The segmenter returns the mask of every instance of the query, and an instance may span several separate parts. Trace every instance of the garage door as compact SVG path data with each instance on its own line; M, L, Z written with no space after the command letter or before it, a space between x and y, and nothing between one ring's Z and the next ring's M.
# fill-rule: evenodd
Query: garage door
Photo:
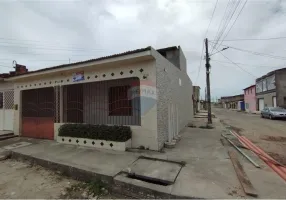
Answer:
M263 110L264 108L264 99L259 99L259 111Z
M49 139L54 139L54 89L51 87L47 88L28 90L22 91L22 136L34 138Z

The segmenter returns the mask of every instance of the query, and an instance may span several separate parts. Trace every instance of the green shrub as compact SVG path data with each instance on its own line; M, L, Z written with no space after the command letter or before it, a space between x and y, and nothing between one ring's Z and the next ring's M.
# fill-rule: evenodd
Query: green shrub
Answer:
M81 124L63 124L59 129L59 136L75 137L80 138L96 139L103 140L113 141L124 142L130 139L131 137L131 131L130 127L126 126L121 126L113 125L115 126L101 125Z

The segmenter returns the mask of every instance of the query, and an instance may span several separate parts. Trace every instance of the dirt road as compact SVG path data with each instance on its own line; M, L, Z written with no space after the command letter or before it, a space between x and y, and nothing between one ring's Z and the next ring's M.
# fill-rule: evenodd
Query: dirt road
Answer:
M9 160L0 161L0 197L4 199L59 199L57 198L66 199L89 199L94 198L99 199L115 199L119 198L122 199L127 197L116 195L112 195L107 192L104 188L94 182L92 183L85 183L73 180L52 171L47 170L41 167L36 165L32 166L30 164L8 159Z
M233 127L236 131L245 136L257 145L261 147L264 151L269 153L273 158L282 163L286 165L286 120L274 120L264 119L259 116L261 115L249 114L243 112L239 112L231 110L219 108L213 108L213 111L218 118L225 124Z

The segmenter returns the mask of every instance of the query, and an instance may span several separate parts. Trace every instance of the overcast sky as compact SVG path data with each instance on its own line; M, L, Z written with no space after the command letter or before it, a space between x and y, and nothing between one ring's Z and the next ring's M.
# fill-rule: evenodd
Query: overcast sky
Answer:
M205 69L203 60L199 71L203 42L217 0L73 0L50 0L40 1L32 0L26 1L0 0L0 73L7 72L11 69L13 60L25 65L31 70L67 63L89 59L149 46L156 48L181 45L188 62L188 73L194 84L202 87L201 93L203 97L205 85ZM223 41L221 46L217 45L217 49L223 49L225 45L245 50L285 57L277 59L255 55L229 48L222 53L234 62L248 65L240 65L242 69L232 64L219 53L211 56L211 82L212 94L214 98L224 95L233 95L243 93L242 89L254 83L256 78L274 69L286 67L286 38L276 40L236 41ZM286 0L248 0L240 15L225 40L240 39L286 37ZM210 26L207 35L210 40L214 41L220 24L226 22L222 20L229 0L219 0ZM231 26L246 0L241 0L233 17L227 27L225 33ZM231 0L228 8L234 7L240 0Z

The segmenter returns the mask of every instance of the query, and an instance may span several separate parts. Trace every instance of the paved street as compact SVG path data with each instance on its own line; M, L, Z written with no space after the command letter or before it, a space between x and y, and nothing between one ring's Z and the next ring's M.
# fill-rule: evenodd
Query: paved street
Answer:
M231 110L219 108L213 108L213 111L218 118L225 124L233 127L237 131L244 135L255 143L277 160L286 165L286 158L285 154L286 150L286 120L272 120L261 118L260 115L248 114L243 112L239 112Z

